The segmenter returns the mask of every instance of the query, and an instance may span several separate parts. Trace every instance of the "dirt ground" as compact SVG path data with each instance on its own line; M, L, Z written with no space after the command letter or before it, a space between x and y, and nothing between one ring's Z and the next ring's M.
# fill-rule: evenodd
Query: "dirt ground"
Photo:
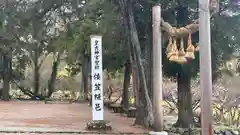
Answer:
M92 135L96 133L91 132L91 133L85 130L86 123L91 120L91 108L86 104L45 104L44 102L28 101L14 101L6 102L0 101L0 135L25 135L38 134L69 135L66 133L76 134L80 134ZM121 133L129 133L131 132L139 134L143 134L145 132L149 130L138 127L133 126L134 119L125 117L120 114L115 114L111 112L107 109L105 109L105 119L110 121L113 129L112 133L114 134ZM19 131L22 133L15 133ZM37 133L32 134L36 131ZM61 134L58 132L63 132Z

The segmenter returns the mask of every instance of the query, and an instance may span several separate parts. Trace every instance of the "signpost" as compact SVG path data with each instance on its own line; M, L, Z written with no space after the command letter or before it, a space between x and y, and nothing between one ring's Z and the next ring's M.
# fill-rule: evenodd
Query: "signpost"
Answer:
M92 117L93 121L100 120L104 120L104 110L103 97L104 99L103 92L103 80L102 61L102 36L95 35L91 35L91 56L92 80Z
M103 75L102 56L102 36L96 35L92 35L90 36L91 46L91 64L92 84L92 121L88 122L86 126L88 127L85 127L89 130L98 130L105 131L112 130L111 124L109 122L104 120L104 104L103 99L104 101L103 88Z

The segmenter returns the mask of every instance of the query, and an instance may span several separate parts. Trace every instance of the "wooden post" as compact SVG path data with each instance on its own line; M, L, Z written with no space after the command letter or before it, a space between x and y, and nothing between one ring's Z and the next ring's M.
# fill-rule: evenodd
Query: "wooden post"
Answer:
M91 69L92 93L92 121L88 122L86 125L86 129L91 130L112 130L112 128L108 121L104 121L104 104L103 99L104 101L103 88L103 74L102 55L102 36L98 35L92 35L90 36L91 50ZM104 128L104 129L102 128L103 126Z
M153 31L153 107L154 123L154 127L156 131L163 131L163 111L162 104L161 104L163 99L162 98L162 56L161 36L160 24L161 22L161 9L160 5L157 5L152 8L152 19L153 27L152 25Z
M92 35L90 36L91 40L91 55L92 81L92 120L95 121L103 121L104 119L104 112L103 97L104 99L103 92L103 75L102 66L103 68L102 61L102 36L94 35Z
M212 123L212 76L211 55L211 43L210 22L210 15L209 4L209 0L199 0L199 6L200 10L199 17L199 29L200 49L200 78L201 98L201 129L202 135L211 135L213 134Z

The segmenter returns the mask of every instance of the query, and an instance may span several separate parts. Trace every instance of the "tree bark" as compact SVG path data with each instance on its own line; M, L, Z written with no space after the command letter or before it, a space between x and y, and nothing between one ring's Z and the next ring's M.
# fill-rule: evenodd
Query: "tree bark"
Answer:
M186 128L187 128L191 127L194 123L193 113L192 106L192 102L191 85L191 76L183 72L177 75L178 91L178 120L176 124L177 127Z
M120 7L123 18L123 19L127 20L124 23L125 28L131 42L130 47L128 48L132 49L132 53L135 58L137 67L137 73L142 87L141 91L139 93L139 106L137 106L137 115L136 119L135 124L139 124L143 125L147 127L152 126L153 122L153 115L152 104L148 93L148 89L147 85L146 78L143 65L141 56L141 52L140 45L136 28L136 26L133 14L131 2L124 0L119 0L118 2Z
M145 48L145 69L146 77L147 85L149 92L149 96L152 102L153 100L153 87L152 72L152 66L153 62L152 64L153 59L151 58L153 58L152 51L152 46L150 40L149 42L151 35L150 37L148 36L147 36Z
M52 94L55 90L55 86L57 74L58 66L60 62L60 55L62 54L58 53L57 56L56 60L53 61L52 68L52 72L49 80L48 81L48 92L47 96L50 97L51 97Z
M131 73L131 64L129 60L128 59L125 65L124 81L123 86L123 92L122 97L123 99L121 103L123 106L123 108L128 109L129 107L129 91L128 89L130 85Z
M10 87L10 83L9 85L11 78L12 63L11 58L8 57L7 54L3 54L3 64L4 68L3 81L2 97L3 100L5 101L9 101L10 99L9 93Z
M185 128L189 128L193 123L194 122L192 106L192 102L191 83L191 69L190 65L183 65L185 66L180 65L178 66L181 66L181 69L177 75L178 95L178 120L176 124L177 127ZM178 3L179 1L178 5L179 5L177 9L177 18L178 25L179 27L185 25L183 24L187 23L189 18L188 17L189 14L188 9L189 8L184 5L181 5L181 3L179 0Z
M136 118L134 124L135 125L144 125L144 120L146 107L145 107L146 105L146 101L143 99L145 99L141 88L142 86L140 82L139 71L139 69L136 63L136 54L133 50L132 45L131 48L131 53L130 51L131 56L132 66L133 80L134 90L134 94L136 110Z
M82 79L83 89L81 90L82 92L81 91L82 95L82 98L85 100L87 100L88 96L88 80L89 66L89 57L85 56L84 56L83 60L82 69Z
M144 126L148 127L153 125L153 112L152 103L149 96L148 92L147 81L146 83L146 78L142 61L141 54L140 44L139 42L138 35L135 24L134 16L133 14L131 2L128 2L127 6L128 16L129 25L130 37L133 48L133 50L136 54L136 61L139 71L139 75L140 81L142 85L142 90L141 95L144 95L144 99L146 102L145 106L143 107L147 109L145 109Z
M34 94L36 97L39 93L39 85L40 87L39 83L40 79L39 68L37 65L34 69Z
M40 69L38 61L39 57L39 55L38 50L34 50L34 56L33 60L34 68L34 85L33 83L34 87L33 85L34 89L34 94L36 97L39 93L39 89L40 85L39 84L40 78L39 69Z
M132 83L133 87L134 96L135 102L135 106L139 106L139 91L138 93L139 89L139 83L140 85L139 80L137 73L137 69L134 58L133 59L133 55L131 52L131 58L130 56L131 61L132 73L132 81L133 85Z

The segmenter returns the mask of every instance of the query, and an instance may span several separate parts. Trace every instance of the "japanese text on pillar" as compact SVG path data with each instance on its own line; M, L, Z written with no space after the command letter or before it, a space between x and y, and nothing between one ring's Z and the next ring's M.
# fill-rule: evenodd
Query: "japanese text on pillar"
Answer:
M93 120L103 120L103 89L102 72L102 37L100 36L91 36L91 51L92 75L92 110Z

